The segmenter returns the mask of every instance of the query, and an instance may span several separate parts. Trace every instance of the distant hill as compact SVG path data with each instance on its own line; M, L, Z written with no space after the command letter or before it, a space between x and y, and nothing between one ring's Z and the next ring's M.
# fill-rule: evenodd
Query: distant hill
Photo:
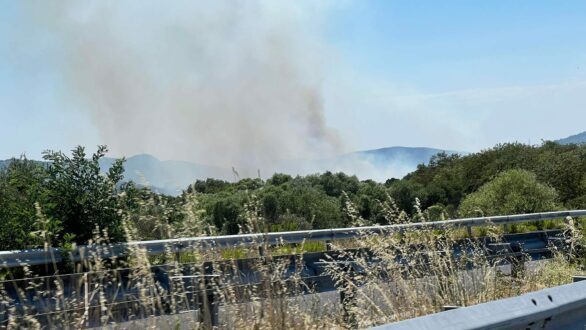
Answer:
M204 179L209 177L226 180L231 178L231 171L226 169L182 161L162 161L151 155L145 154L141 154L127 158L124 166L125 170L124 175L126 181L133 181L141 185L149 186L154 190L161 193L176 195L197 179ZM111 166L115 159L113 158L104 158L100 163L102 170L105 171Z
M336 172L341 171L351 175L356 175L361 179L371 179L382 182L391 177L399 178L416 169L418 164L427 164L433 155L444 151L450 154L457 152L430 148L390 147L378 149L354 152L327 159L309 160L290 160L282 161L272 167L260 170L264 179L276 172L281 172L293 175L302 175L329 171ZM163 193L175 195L179 193L189 185L199 179L213 178L227 180L234 180L232 169L204 165L183 161L162 161L150 155L142 154L127 158L125 165L125 180L131 180L139 184L151 186L153 190ZM110 166L114 160L110 158L104 160L101 165L104 171ZM256 174L256 170L251 172Z
M560 139L555 142L557 142L561 144L582 144L586 143L586 131L584 132L570 136L566 138Z
M429 148L389 147L379 149L359 151L325 159L309 160L289 160L281 161L269 168L260 169L263 178L267 178L278 172L294 175L303 175L317 173L322 173L326 171L341 172L357 176L361 179L371 179L382 182L390 178L400 178L416 169L418 164L427 164L433 155L444 151L450 154L458 152ZM198 179L215 178L229 181L234 179L234 175L231 169L212 166L183 161L162 161L151 155L145 154L128 157L125 163L124 181L133 181L140 185L148 186L160 193L176 195ZM104 158L100 161L101 171L106 171L114 162L115 158ZM7 165L11 160L0 161L0 168ZM256 174L256 170L248 172Z
M356 152L342 156L340 157L352 157L356 156L369 158L376 166L383 166L391 162L401 162L418 165L424 163L428 163L431 157L441 152L445 152L448 154L455 154L460 152L423 147L404 147L396 146L394 147L390 147Z
M276 171L286 173L303 175L328 171L335 172L343 172L350 175L355 175L363 180L368 179L383 182L390 178L400 178L416 169L418 164L427 164L433 155L443 152L450 154L465 154L467 153L439 149L420 147L405 147L395 146L385 148L360 151L345 154L331 158L314 160L301 160L281 162Z

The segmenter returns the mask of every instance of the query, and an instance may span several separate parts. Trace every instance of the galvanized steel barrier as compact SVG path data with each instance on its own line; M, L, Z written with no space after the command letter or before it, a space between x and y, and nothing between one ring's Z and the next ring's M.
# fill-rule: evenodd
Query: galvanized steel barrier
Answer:
M494 301L468 307L465 307L389 324L373 328L377 330L429 330L433 329L472 330L493 329L506 330L529 329L555 329L582 330L586 328L586 280L574 283L560 286L526 294L517 297Z
M0 269L18 267L24 265L38 265L58 263L66 259L76 262L93 257L108 258L124 256L131 248L144 248L150 256L170 252L177 253L202 248L233 247L237 246L272 245L284 243L300 243L308 241L330 241L340 239L356 238L369 233L388 233L421 230L472 227L487 225L503 225L534 221L539 221L571 217L586 216L586 210L572 210L570 211L562 211L500 216L468 218L451 220L390 225L296 231L259 234L249 234L185 238L145 241L138 241L106 245L98 245L80 246L68 251L52 248L42 250L0 251Z

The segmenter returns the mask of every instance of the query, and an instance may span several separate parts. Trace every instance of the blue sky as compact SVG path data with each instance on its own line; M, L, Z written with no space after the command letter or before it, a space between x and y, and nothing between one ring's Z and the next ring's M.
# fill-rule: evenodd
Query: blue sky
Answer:
M362 1L334 13L328 38L347 55L352 64L370 72L374 72L383 78L396 80L435 92L474 87L478 88L499 86L543 84L585 78L584 72L576 69L583 63L586 47L584 36L586 32L586 4L582 1L564 1L560 2L535 0L507 1Z
M295 51L310 59L294 62L298 66L319 63L320 76L310 81L318 81L323 98L325 123L343 142L340 152L397 145L426 146L456 150L474 151L508 141L539 143L541 139L560 138L586 130L586 1L381 1L362 1L323 2L323 6L294 6L300 13L287 27L280 23L289 7L271 4L267 15L275 14L275 20L265 19L258 31L284 31L285 36L300 44ZM43 149L69 149L78 144L91 146L100 143L109 143L115 155L150 152L162 158L200 160L206 148L199 148L194 159L182 155L189 151L186 146L178 153L167 152L165 146L154 148L150 144L125 146L105 130L101 110L84 111L79 109L89 104L77 102L78 95L88 91L67 82L68 68L63 66L61 48L71 36L63 37L60 28L52 26L53 15L68 8L65 1L53 11L9 0L0 0L0 146L0 159L24 153L37 159ZM144 32L144 37L167 26L162 23ZM132 15L132 11L121 8L113 12L117 16ZM151 49L151 42L136 46L140 52ZM306 51L321 54L303 54L305 42L313 44ZM291 146L291 157L295 157L299 146ZM199 67L194 66L190 72L197 76ZM91 7L79 15L92 15ZM171 16L170 21L189 18ZM165 1L152 6L170 6ZM197 19L199 6L191 15ZM255 37L246 36L245 40L256 41ZM85 38L83 29L76 37ZM115 32L120 23L111 26ZM136 15L150 15L139 11Z

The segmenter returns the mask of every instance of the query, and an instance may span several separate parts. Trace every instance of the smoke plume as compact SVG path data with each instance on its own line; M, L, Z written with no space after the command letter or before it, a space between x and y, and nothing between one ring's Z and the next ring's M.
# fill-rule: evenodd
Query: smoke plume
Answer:
M50 9L38 4L34 10L57 40L60 61L59 66L65 80L67 94L82 111L88 111L103 140L115 154L129 155L146 152L168 159L181 159L227 167L234 166L253 171L279 159L309 158L337 153L341 147L340 140L324 119L322 89L322 66L328 51L321 41L321 33L325 12L324 6L301 1L239 1L216 0L175 2L152 1L103 1L50 3Z

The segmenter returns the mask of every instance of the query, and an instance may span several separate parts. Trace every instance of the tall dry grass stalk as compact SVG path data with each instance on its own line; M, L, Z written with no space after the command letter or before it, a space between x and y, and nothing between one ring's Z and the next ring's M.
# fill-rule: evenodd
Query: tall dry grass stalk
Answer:
M329 329L362 328L414 317L440 311L444 305L467 306L568 282L577 271L583 244L580 231L573 220L566 223L569 252L554 251L554 258L538 267L529 268L512 278L503 267L504 257L487 255L485 246L475 239L463 240L462 228L446 228L441 231L419 231L379 234L371 233L351 242L335 241L331 243L332 249L317 264L333 282L337 290L326 293L316 293L316 276L307 269L303 253L285 257L277 255L287 244L271 247L260 241L249 247L234 247L231 251L242 251L230 255L215 247L191 246L189 252L178 253L170 246L162 256L154 257L138 245L132 245L125 258L99 259L97 251L111 249L105 232L97 228L95 232L93 256L68 268L54 264L55 274L35 275L31 267L23 266L19 274L8 274L0 287L0 329L83 328L139 329L209 329L213 327L231 329ZM182 224L152 223L158 220L145 216L127 215L124 225L128 242L138 241L146 230L155 230L169 237L184 237L201 235L209 229L202 219L196 196L190 196L184 205L185 219ZM381 203L390 224L414 221L427 221L426 214L416 202L416 213L411 219L389 199ZM246 224L241 228L242 232L256 232L265 227L257 198L252 196L245 212ZM489 225L484 231L495 244L501 240L502 228ZM358 225L366 223L349 203L346 208L353 222ZM303 242L293 251L305 251ZM74 270L68 274L60 274L64 269ZM255 256L247 259L233 258ZM150 207L148 200L143 207Z

